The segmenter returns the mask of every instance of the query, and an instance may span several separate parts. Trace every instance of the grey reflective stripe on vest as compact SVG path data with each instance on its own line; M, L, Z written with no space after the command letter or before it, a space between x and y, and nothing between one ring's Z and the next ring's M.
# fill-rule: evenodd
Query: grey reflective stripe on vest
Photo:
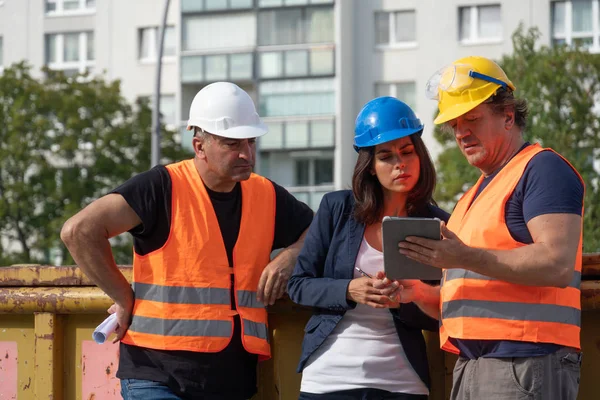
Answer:
M483 275L474 272L461 269L451 269L446 271L445 281L455 280L456 279L463 279L486 280L498 280L498 279ZM581 272L577 271L574 271L573 277L568 287L578 288L579 290L581 281Z
M133 287L136 299L178 304L230 304L230 289L214 288L181 287L175 286L167 286L148 284L136 282Z
M488 318L511 320L547 322L568 324L578 326L580 326L581 318L581 314L580 310L571 307L548 304L536 304L505 302L482 301L476 300L453 300L455 301L444 302L442 306L442 318L446 319L453 318L467 317Z
M243 320L244 328L244 333L245 335L257 337L261 339L269 341L269 338L267 326L264 324L251 321L245 319Z
M166 336L223 337L230 337L232 333L232 322L220 320L200 320L162 319L146 317L134 315L129 329L136 332Z
M237 290L238 301L238 305L242 307L253 308L264 308L265 306L264 304L256 299L257 293L258 292L252 291Z

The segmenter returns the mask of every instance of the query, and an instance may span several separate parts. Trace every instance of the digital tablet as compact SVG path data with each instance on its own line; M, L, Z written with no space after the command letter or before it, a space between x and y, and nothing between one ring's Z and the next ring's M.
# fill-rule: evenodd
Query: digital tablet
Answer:
M406 236L417 236L437 240L441 240L441 221L436 218L414 218L392 217L387 216L383 218L382 227L382 237L384 261L384 270L387 277L394 280L403 279L440 280L442 276L442 269L423 264L407 257L399 252L398 243L405 240Z

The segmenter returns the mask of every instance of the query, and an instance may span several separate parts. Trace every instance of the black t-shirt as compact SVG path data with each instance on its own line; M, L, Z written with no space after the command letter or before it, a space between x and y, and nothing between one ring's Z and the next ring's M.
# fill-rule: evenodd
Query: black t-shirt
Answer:
M241 340L240 318L235 317L233 338L227 348L217 353L203 353L187 351L168 351L149 349L121 343L119 367L117 377L121 379L139 379L157 381L165 384L183 398L232 400L247 399L256 393L256 377L257 355L248 353L243 347ZM138 175L112 191L121 195L140 218L142 223L130 231L134 238L134 247L137 254L144 255L162 247L168 238L171 220L171 178L165 166L159 166ZM307 205L299 201L283 188L273 182L276 198L275 231L273 249L284 248L294 243L311 223L313 212ZM241 184L237 184L230 193L215 192L206 188L216 214L231 268L234 248L240 230L242 198ZM236 306L233 300L232 308Z

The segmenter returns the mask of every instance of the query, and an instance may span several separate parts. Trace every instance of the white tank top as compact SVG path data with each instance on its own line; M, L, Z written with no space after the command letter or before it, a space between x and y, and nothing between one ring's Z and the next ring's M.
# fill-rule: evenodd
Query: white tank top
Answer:
M338 391L366 388L374 388L399 393L429 395L428 390L408 361L397 334L392 316L388 309L377 309L358 303L355 309L347 311L332 333L327 337L322 345L311 355L303 372L301 384L301 392L320 394ZM363 237L355 265L367 273L374 276L377 272L383 269L383 253L370 246ZM360 273L355 270L354 278L361 277Z

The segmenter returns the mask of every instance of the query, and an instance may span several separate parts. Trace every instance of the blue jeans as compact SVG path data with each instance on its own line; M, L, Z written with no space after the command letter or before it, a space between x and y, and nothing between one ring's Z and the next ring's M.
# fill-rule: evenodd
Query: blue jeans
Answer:
M121 379L121 395L124 400L183 400L185 399L177 395L165 384L149 380L131 379ZM224 397L225 395L212 394L201 397L208 399L230 399L233 397ZM197 398L189 396L185 398Z
M348 390L333 392L322 394L316 394L301 392L298 400L428 400L428 395L418 395L399 393L394 393L378 389L355 389L353 390Z
M180 396L175 395L167 385L161 383L148 380L128 379L121 379L121 395L124 400L182 400Z

